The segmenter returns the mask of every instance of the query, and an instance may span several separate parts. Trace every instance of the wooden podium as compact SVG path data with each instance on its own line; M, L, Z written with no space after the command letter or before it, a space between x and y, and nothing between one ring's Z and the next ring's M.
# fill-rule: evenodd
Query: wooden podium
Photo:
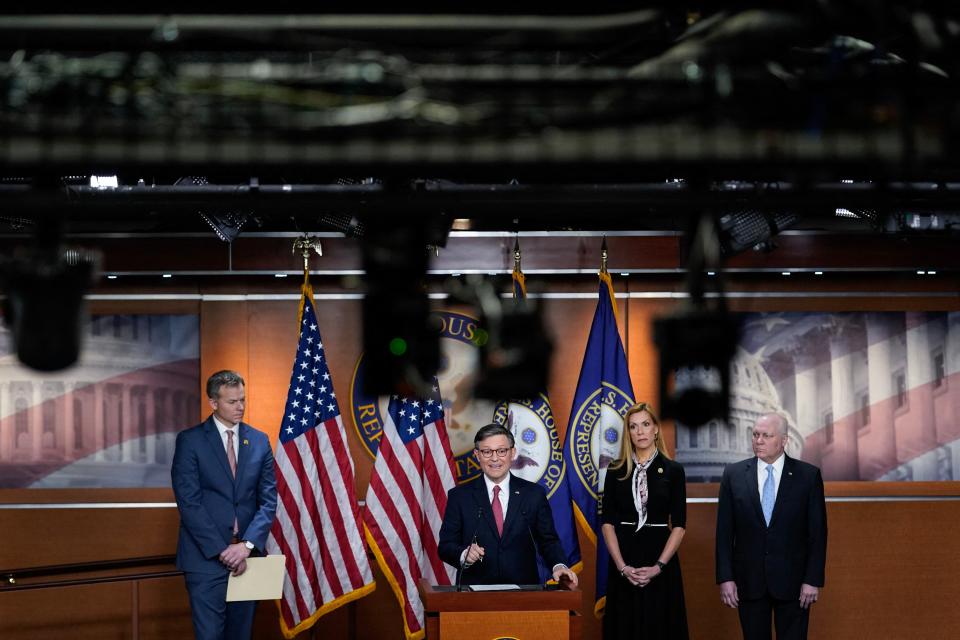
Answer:
M494 640L500 638L514 638L518 640L539 640L546 638L561 640L580 640L582 635L582 618L579 612L582 607L582 592L578 590L533 590L485 591L475 592L465 589L458 593L455 587L430 585L423 579L418 586L425 611L426 640Z

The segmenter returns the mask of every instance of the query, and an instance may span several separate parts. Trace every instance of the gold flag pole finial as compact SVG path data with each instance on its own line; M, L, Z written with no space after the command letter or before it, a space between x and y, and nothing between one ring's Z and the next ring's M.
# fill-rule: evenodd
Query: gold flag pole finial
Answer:
M521 271L521 251L519 243L519 237L515 238L514 255L514 271Z
M305 281L309 278L309 259L311 254L311 250L315 251L317 255L322 256L322 248L319 238L315 238L308 235L304 235L294 241L292 249L293 254L299 252L303 258L303 266Z
M604 235L601 248L601 259L600 274L607 274L607 268L608 254L607 243Z

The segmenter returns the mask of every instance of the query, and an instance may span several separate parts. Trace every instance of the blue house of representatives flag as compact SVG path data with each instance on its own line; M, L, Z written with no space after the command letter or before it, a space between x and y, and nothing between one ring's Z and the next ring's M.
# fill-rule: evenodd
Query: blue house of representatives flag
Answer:
M544 487L553 513L554 523L564 551L567 566L578 573L582 568L582 563L565 464L563 459L560 435L556 425L548 397L544 392L532 398L505 400L498 403L493 420L509 428L514 435L517 454L510 470L513 474ZM526 297L524 274L517 268L513 272L514 296L518 301ZM552 576L552 571L544 565L542 557L538 556L541 581L545 581Z
M623 416L635 400L625 354L617 324L616 303L609 274L603 270L600 274L599 297L586 348L568 425L564 451L569 486L577 519L597 546L597 578L595 611L599 613L604 608L609 556L601 532L600 501L607 467L618 458L621 445Z

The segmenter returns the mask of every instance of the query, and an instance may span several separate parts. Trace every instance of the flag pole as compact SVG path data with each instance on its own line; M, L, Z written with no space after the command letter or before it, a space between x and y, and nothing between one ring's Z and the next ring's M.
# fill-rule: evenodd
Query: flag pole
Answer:
M278 510L267 544L269 553L287 555L283 598L277 601L281 634L288 640L309 629L309 638L317 637L315 624L323 616L343 606L353 609L357 600L376 589L362 535L362 522L356 498L354 468L321 339L312 289L309 280L309 262L312 252L323 255L319 239L305 234L293 241L292 252L302 255L304 276L297 320L298 342L283 421L274 455L277 478L278 501L287 508ZM327 540L354 567L344 574L331 577L325 568L329 552L319 540ZM313 404L300 404L301 385ZM319 518L319 509L325 509L323 519ZM334 591L333 580L339 588L339 595ZM306 455L312 464L301 462Z
M608 249L607 246L606 238L604 235L603 237L601 249L601 259L600 274L607 274Z
M521 268L521 252L519 242L519 236L516 237L514 249L514 266L512 275L513 277L513 299L525 302L526 298L526 294L525 277Z
M303 268L304 276L303 287L312 300L312 290L309 283L309 260L311 256L311 250L315 251L318 256L322 256L322 247L319 239L305 234L293 242L293 254L299 251L303 259ZM355 640L356 636L356 599L352 599L346 603L348 612L347 623L348 631L347 635L350 640ZM316 638L316 626L311 624L310 631L310 639Z
M319 239L306 234L294 240L292 248L293 253L299 252L303 259L304 285L309 284L309 265L310 251L314 250L318 256L322 256L322 247Z

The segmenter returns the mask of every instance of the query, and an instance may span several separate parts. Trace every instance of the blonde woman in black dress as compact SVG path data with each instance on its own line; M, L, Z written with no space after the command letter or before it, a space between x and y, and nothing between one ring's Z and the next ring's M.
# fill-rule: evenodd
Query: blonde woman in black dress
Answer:
M685 532L686 503L685 474L682 466L667 457L658 420L647 403L639 403L629 409L624 418L624 429L620 457L607 469L602 504L602 533L609 552L610 561L603 628L604 639L688 639L688 631L681 572L677 552Z

